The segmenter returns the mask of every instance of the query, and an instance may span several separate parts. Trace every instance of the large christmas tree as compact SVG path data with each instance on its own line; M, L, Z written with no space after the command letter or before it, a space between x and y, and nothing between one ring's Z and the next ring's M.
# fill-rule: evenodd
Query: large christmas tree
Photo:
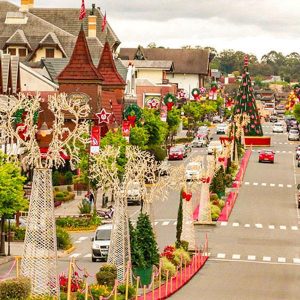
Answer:
M261 126L260 119L256 105L255 99L253 93L253 89L251 80L248 69L248 58L249 57L245 56L244 61L244 71L242 75L242 81L237 97L236 102L235 100L234 114L241 114L245 113L250 116L250 121L246 127L244 128L244 132L245 136L262 136L263 134L262 128Z

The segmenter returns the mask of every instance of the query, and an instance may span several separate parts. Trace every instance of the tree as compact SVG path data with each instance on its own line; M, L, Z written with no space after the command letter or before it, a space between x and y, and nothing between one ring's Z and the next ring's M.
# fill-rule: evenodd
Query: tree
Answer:
M130 144L138 146L142 148L145 148L149 140L149 135L147 131L144 127L140 127L136 126L130 129Z
M241 114L246 113L250 118L250 122L244 130L245 136L262 136L263 134L262 128L260 123L260 119L256 105L255 99L253 93L253 89L251 79L248 70L248 63L245 62L244 67L244 71L242 75L242 80L237 97L234 109L234 114Z
M27 201L23 198L24 193L23 189L23 185L26 179L26 178L21 175L21 170L20 166L15 163L9 161L7 156L1 152L0 155L0 206L1 228L1 236L0 251L0 255L5 255L5 242L3 233L4 229L5 219L12 218L15 213L20 210L25 208L27 205Z
M298 122L300 121L300 104L296 104L294 107L293 112L295 117Z
M176 247L181 245L181 236L182 232L183 212L183 199L182 195L183 193L183 189L181 189L180 194L180 199L179 204L177 217L176 232Z
M180 114L180 110L175 108L171 109L173 110L168 111L167 117L167 121L169 134L168 133L170 141L171 139L171 143L172 143L173 137L176 133L178 129L179 125L181 121Z

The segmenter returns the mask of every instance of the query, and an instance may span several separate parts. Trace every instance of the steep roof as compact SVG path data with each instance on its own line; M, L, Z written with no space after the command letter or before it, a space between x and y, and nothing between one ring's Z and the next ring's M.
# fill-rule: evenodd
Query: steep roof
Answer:
M31 47L29 43L28 40L25 35L24 31L21 29L17 29L15 32L6 42L7 46L8 44L10 45L14 44L21 45L27 45L30 49Z
M69 80L93 80L102 81L103 77L99 74L92 61L83 29L81 27L70 61L64 69L58 76L58 81Z
M137 48L121 48L120 51L119 56L121 59L128 60L140 59L141 60L156 60L163 61L161 60L173 61L174 65L174 73L189 74L199 74L208 75L209 69L209 50L191 49L175 49L153 48L147 48L139 47Z
M172 61L164 60L121 60L124 65L124 66L128 67L129 63L133 63L133 64L136 68L145 69L155 69L168 70L172 71L174 67Z
M102 84L105 85L121 85L126 86L125 82L118 72L115 65L111 50L108 42L105 42L104 47L97 69L99 73L103 76L104 80Z

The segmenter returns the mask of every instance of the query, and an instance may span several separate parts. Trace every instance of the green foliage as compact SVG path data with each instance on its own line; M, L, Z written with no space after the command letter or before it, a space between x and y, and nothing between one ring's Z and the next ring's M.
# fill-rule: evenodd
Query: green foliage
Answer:
M100 268L99 272L96 273L96 278L99 285L106 285L111 287L114 286L115 282L116 277L117 279L116 269L114 270L110 269L103 269L103 270Z
M57 227L56 229L57 243L57 248L60 249L65 250L69 249L72 245L71 237L70 236L68 232L62 228L61 227Z
M75 198L75 194L74 192L62 191L55 191L54 194L54 200L59 201L69 201L74 199Z
M153 145L149 146L147 150L152 154L157 161L162 161L166 158L167 154L167 153L166 149L163 148L159 145Z
M135 289L132 285L128 285L128 299L132 299L132 298L135 294ZM126 293L126 285L124 284L120 284L122 285L119 285L117 289L118 289L118 291L121 295L125 295Z
M215 205L211 205L211 214L212 220L216 221L218 218L221 212L221 208L220 210L219 206Z
M231 174L226 174L224 180L225 181L225 185L226 187L230 187L232 185L233 179Z
M300 104L295 104L293 111L295 117L298 122L300 122Z
M93 215L92 217L80 217L76 218L70 217L66 217L58 218L56 221L56 225L60 227L64 228L68 230L90 229L100 225L102 220L98 217Z
M25 277L20 277L18 278L10 279L0 282L0 299L3 300L23 300L28 298L30 294L31 290L31 286L30 279Z
M170 278L176 274L176 268L174 264L170 261L166 258L168 257L163 256L162 258L161 256L161 266L162 278L165 279L167 275L167 271L169 274L169 278Z
M92 299L100 299L101 296L106 297L107 297L111 294L110 293L111 290L109 286L93 284L89 286L89 289L92 296Z
M140 146L138 147L144 148L147 144L149 140L149 135L147 131L144 127L140 127L136 126L130 129L130 143L133 145Z
M131 261L133 266L138 267L145 268L145 261L143 255L142 250L139 246L137 237L137 233L130 220L129 223L130 241L131 257Z
M60 181L59 180L60 176L60 172L56 170L52 172L52 180L53 186L58 186Z
M13 238L17 241L24 241L25 238L26 228L22 227L17 227L19 228L15 228L10 231L14 231L15 233L15 237Z
M177 131L178 128L181 120L180 115L180 110L173 108L172 110L168 111L167 116L167 123L169 127L169 131Z
M223 200L219 200L219 205L218 205L221 210L225 205L225 201Z
M188 241L182 240L180 242L176 243L176 248L182 248L186 251L188 251L189 243Z
M176 232L176 247L178 247L181 243L182 226L183 218L183 201L182 196L183 190L181 190L180 193L180 197L178 211L177 217Z
M182 262L182 266L188 265L189 264L191 260L190 256L188 252L182 248L178 248L173 252L174 256L173 261L176 266L181 266L181 262Z
M71 171L67 171L65 174L65 184L68 185L73 183L73 173Z
M91 206L90 202L86 199L82 199L82 203L80 205L79 203L78 209L79 207L80 214L90 214L91 212Z
M212 181L210 185L210 190L212 193L216 193L219 197L225 194L225 188L226 190L225 181L225 173L223 167L222 167L218 169L218 170L214 175L212 179Z
M178 144L183 144L191 142L194 138L195 137L191 136L189 137L183 137L175 138L175 143Z
M218 201L219 199L218 195L215 193L211 193L210 197L210 201L213 202L214 201Z
M159 255L157 243L154 234L153 229L149 217L146 213L140 213L138 218L136 227L134 231L136 240L134 246L138 249L137 251L141 253L144 262L140 261L134 261L132 258L132 266L139 268L148 268L154 265L158 265L159 261ZM138 264L141 263L141 265Z
M130 104L124 111L124 117L126 120L129 115L132 116L136 116L136 120L139 121L142 115L142 111L140 107L136 104Z

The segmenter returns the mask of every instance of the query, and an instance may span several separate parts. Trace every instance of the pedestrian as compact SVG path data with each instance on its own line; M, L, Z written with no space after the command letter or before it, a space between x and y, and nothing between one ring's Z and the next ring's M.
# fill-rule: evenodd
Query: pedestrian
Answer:
M94 197L93 192L90 191L89 194L89 198L88 198L91 205L94 203Z

